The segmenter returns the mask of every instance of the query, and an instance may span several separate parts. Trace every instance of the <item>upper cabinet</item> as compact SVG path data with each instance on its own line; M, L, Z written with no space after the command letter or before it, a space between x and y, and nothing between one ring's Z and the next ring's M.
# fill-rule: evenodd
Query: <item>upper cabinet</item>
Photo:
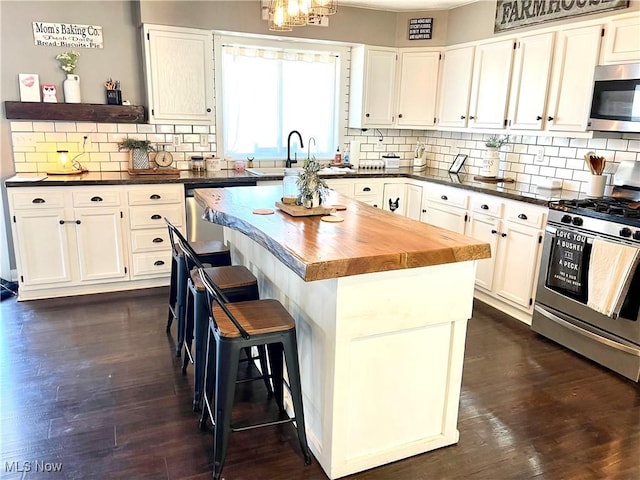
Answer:
M441 55L439 51L423 49L400 49L399 53L398 80L397 113L396 126L401 127L430 127L435 125L436 119L436 109L439 69Z
M392 48L361 46L352 47L349 107L349 127L354 128L377 127L389 127L394 125L394 111L397 50Z
M402 49L362 46L353 47L351 52L349 110L349 128L369 128L373 127L390 128L426 128L435 125L437 93L437 82L439 71L440 51L436 49L418 49L410 48Z
M477 45L475 53L471 93L468 120L468 125L473 128L493 128L497 129L505 127L507 115L507 104L512 71L513 55L515 43L512 39L503 41Z
M444 55L444 61L441 84L439 127L466 127L469 106L470 88L473 70L474 46L446 49Z
M584 27L557 31L554 51L551 84L547 105L545 129L553 131L585 131L589 115L593 85L593 76L599 53L601 29L600 24Z
M149 118L150 123L161 123L165 122L194 124L211 123L214 119L213 52L213 36L211 31L153 25L144 25L143 30L144 35L145 71L147 90Z
M633 62L640 62L640 15L636 12L633 14L611 19L604 27L604 34L601 54L600 59L600 64L613 64Z

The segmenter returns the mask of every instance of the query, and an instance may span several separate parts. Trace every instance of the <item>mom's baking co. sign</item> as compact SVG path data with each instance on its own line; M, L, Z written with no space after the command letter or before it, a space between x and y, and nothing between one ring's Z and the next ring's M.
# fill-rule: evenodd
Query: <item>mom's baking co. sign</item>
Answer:
M67 23L55 23L33 22L34 45L41 46L67 47L70 48L103 48L103 40L102 27L93 25L82 25Z
M494 33L507 30L560 19L582 15L597 13L609 10L625 8L629 6L629 0L497 0Z

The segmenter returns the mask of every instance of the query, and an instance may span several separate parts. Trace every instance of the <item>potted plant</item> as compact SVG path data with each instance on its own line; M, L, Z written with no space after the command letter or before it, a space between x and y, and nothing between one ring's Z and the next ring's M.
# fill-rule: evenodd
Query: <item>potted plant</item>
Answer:
M499 149L509 142L509 135L501 137L497 135L491 135L485 142L486 149L482 165L480 171L480 176L493 178L498 176L499 169L500 156Z
M328 190L328 186L325 181L319 177L318 172L323 168L315 158L311 158L304 161L302 170L298 176L297 181L299 192L299 203L307 208L312 208L321 205L325 198Z
M60 67L66 74L66 78L63 83L64 98L66 103L81 103L80 82L79 76L75 74L75 72L80 54L75 51L71 51L58 54L55 58L60 62Z
M118 150L127 150L130 152L129 167L134 170L145 169L150 169L149 156L149 152L154 151L149 140L140 140L127 137L118 142Z

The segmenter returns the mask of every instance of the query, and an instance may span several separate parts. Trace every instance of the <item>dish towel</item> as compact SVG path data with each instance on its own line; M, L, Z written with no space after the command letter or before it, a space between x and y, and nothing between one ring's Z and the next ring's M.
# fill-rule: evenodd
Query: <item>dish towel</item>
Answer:
M637 248L603 240L599 238L595 238L592 246L588 277L588 299L587 306L605 315L615 318L626 295L632 275L638 263L639 252Z

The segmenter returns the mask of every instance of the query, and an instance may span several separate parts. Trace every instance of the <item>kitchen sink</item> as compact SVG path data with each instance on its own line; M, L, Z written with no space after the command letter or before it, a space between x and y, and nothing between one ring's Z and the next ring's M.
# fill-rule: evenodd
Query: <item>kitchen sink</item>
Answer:
M284 175L284 167L258 167L256 168L246 168L246 172L256 176L279 175ZM318 172L321 175L341 175L349 173L355 173L355 171L347 168L330 167L326 167ZM302 171L302 167L294 167L290 169L298 172Z

